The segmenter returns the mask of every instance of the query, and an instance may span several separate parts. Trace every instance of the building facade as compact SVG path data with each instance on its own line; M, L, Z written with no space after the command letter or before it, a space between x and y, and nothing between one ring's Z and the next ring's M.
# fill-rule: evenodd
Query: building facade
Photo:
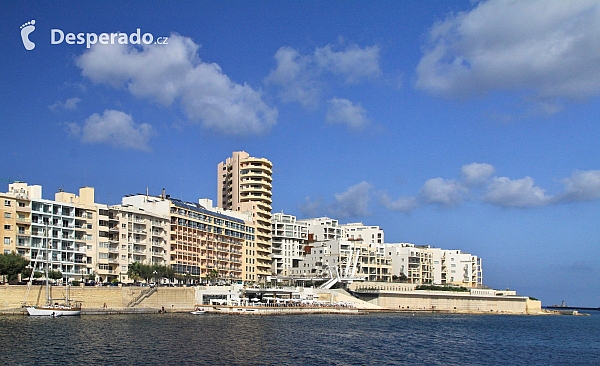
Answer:
M338 220L332 219L328 217L322 217L320 218L315 218L300 220L297 222L307 225L309 236L309 241L322 242L324 241L341 239L343 238L343 234L341 226L339 224Z
M257 275L244 265L247 258L245 254L249 247L254 247L256 229L248 213L234 212L212 207L212 201L205 199L201 200L197 203L186 202L168 197L157 197L142 195L123 197L123 204L141 208L145 211L168 216L168 262L177 273L187 275L206 280L230 282L257 281Z
M254 247L248 249L252 254L249 258L251 263L245 263L253 275L257 276L257 281L265 281L267 276L271 275L271 237L272 169L273 165L268 159L251 157L247 152L233 152L233 156L218 164L218 179L217 206L224 209L239 212L251 212L256 229Z
M418 246L408 243L387 243L385 247L386 254L391 258L393 275L400 277L403 273L407 278L407 282L415 284L452 285L470 287L476 287L482 285L482 281L481 258L467 253L463 253L459 250L446 250L438 248L432 248L429 246Z
M295 216L289 215L282 213L274 213L272 219L272 252L273 266L272 270L273 274L280 276L290 276L292 267L298 267L299 263L303 258L304 250L308 237L308 228L306 224L297 221Z

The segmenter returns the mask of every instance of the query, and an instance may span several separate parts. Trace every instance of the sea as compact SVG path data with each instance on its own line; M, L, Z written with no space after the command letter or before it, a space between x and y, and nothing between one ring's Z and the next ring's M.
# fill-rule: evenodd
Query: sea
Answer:
M252 315L220 315L214 314L194 315L182 313L123 315L91 315L76 317L42 318L22 316L0 316L0 364L5 365L600 365L600 313L592 310L590 316L537 316L426 314L310 315L256 316Z

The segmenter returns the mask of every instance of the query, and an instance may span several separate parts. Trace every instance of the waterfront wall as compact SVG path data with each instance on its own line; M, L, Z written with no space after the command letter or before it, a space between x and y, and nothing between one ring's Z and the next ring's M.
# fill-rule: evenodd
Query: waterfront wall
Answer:
M374 283L353 284L353 289L361 299L389 310L400 311L427 311L469 313L500 313L523 314L537 314L542 313L541 302L524 296L517 296L515 292L498 291L487 289L473 289L469 292L433 291L415 290L416 285L406 284L397 285Z
M95 309L99 308L116 309L128 308L131 302L140 299L140 303L130 307L140 309L160 309L164 306L166 310L177 311L186 311L192 309L196 303L196 292L194 288L188 287L181 288L161 287L147 297L140 298L143 291L149 291L149 287L128 287L106 286L100 287L83 286L79 287L71 287L69 291L69 297L76 301L81 301L83 309ZM15 309L20 308L25 298L27 286L10 285L12 286L0 286L0 310ZM27 298L28 305L37 305L44 304L46 300L46 293L45 286L32 286ZM51 286L51 298L65 298L65 288L58 286Z

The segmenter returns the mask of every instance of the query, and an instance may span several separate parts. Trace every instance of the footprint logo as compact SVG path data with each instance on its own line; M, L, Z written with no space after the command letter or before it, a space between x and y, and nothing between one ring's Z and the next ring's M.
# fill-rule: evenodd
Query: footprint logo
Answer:
M31 42L29 39L29 34L33 32L35 29L35 20L31 20L31 21L24 24L20 27L21 29L21 35L23 43L24 46L26 50L33 50L35 47L35 43Z

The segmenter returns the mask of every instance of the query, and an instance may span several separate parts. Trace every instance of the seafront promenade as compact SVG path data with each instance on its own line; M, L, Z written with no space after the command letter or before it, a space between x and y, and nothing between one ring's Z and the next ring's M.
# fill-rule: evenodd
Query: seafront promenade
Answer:
M171 287L86 286L70 287L69 298L82 303L82 314L124 314L157 313L160 309L169 312L188 312L199 306L208 312L226 313L285 314L320 313L326 312L347 313L381 312L446 313L466 313L479 314L483 313L537 315L551 313L541 308L541 302L522 296L490 291L484 292L474 290L466 293L454 293L442 291L417 291L405 288L406 284L397 288L384 283L380 284L381 288L376 288L377 283L366 283L359 287L353 286L355 297L340 289L291 288L285 289L264 289L244 288L239 285L223 286ZM1 285L0 290L0 314L25 314L22 306L26 296L28 305L41 304L45 298L45 286L32 286L28 294L26 285ZM266 305L239 301L246 295L262 292ZM64 286L51 286L51 298L65 298ZM287 301L291 302L295 296L299 306L288 306L280 302Z

